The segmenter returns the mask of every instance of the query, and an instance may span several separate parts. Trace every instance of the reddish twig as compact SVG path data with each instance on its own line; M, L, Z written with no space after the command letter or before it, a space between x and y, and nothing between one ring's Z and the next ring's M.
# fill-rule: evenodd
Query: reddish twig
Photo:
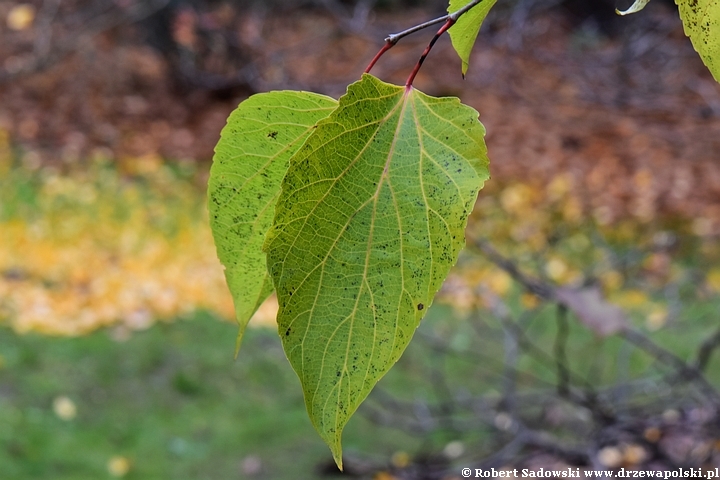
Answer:
M406 82L406 88L410 88L417 74L425 59L436 42L440 37L444 33L456 22L453 18L448 18L444 25L440 28L428 45L408 78Z
M396 41L395 43L388 41L384 44L384 45L371 61L364 72L365 73L369 73L375 64L384 53L395 45Z

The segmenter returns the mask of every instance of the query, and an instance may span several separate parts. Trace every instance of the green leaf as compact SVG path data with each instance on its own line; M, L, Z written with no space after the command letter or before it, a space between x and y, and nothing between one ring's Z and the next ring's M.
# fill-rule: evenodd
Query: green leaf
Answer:
M683 23L685 33L690 39L695 49L700 56L703 62L711 72L716 81L720 82L720 0L675 0Z
M473 47L482 24L491 8L495 5L496 0L485 0L461 16L458 20L448 31L453 46L462 61L462 74L464 78L469 66L469 58ZM470 3L471 0L450 0L448 12L453 13Z
M208 185L210 221L219 259L225 267L225 276L234 301L237 320L239 324L238 346L250 317L274 289L267 271L265 254L261 251L265 235L270 227L282 179L287 169L288 160L302 145L320 119L327 117L337 104L335 100L318 94L303 92L279 91L255 95L244 101L230 116L216 147Z
M627 9L623 11L616 9L616 13L623 16L641 11L649 2L651 0L635 0L633 4Z
M277 206L275 218L264 247L279 300L278 325L284 349L301 382L309 416L341 468L341 434L346 423L377 382L400 357L464 245L464 230L478 193L488 175L484 130L474 109L461 104L457 98L432 98L414 89L386 84L367 74L349 87L336 110L322 122L291 161Z

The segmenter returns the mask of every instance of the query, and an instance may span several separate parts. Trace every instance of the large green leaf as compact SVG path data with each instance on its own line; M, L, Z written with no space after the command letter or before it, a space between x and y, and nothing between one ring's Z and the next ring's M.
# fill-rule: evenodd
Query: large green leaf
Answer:
M460 17L456 23L448 30L451 40L453 46L462 61L462 75L465 76L469 66L469 58L473 47L482 24L491 8L495 5L496 0L484 0ZM457 11L471 2L471 0L450 0L448 11L450 13Z
M720 82L720 0L675 0L683 23L685 33L690 39L695 49L712 74L716 81Z
M242 103L230 116L216 148L208 186L210 221L219 259L225 267L225 276L233 298L239 327L238 345L251 316L273 290L272 282L267 272L265 254L261 251L265 235L270 226L282 179L287 169L288 160L300 147L310 134L317 122L330 114L337 104L335 100L318 94L303 92L282 91L254 95Z
M265 247L280 306L278 317L279 331L286 353L301 382L309 416L341 467L341 432L350 417L377 382L399 358L464 245L464 229L480 188L488 176L484 129L475 110L461 104L457 98L432 98L414 89L386 84L367 74L341 97L338 109L322 122L290 162Z

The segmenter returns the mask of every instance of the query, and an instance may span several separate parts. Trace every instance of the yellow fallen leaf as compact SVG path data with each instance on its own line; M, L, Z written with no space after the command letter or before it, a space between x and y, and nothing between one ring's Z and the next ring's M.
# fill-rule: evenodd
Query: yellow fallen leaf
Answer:
M130 461L126 457L120 456L115 456L108 460L107 469L110 474L115 477L123 477L129 472L130 468Z
M599 279L606 293L610 293L615 292L622 286L624 282L624 278L622 274L618 271L610 270L603 273L599 275Z
M529 293L524 293L521 297L521 302L522 306L526 309L533 309L537 307L540 303L540 299L536 295Z
M564 221L571 223L576 223L583 219L583 209L581 201L577 198L571 195L564 203L562 207L562 213Z
M499 296L506 296L512 285L512 279L504 270L494 269L485 280L488 287L492 292Z
M547 186L548 199L551 201L555 201L559 200L567 194L572 189L573 183L573 175L566 173L562 174L556 175Z
M61 396L55 398L53 402L53 410L57 417L63 420L67 421L71 420L75 418L77 414L77 408L75 404L71 399L66 396Z
M708 287L717 293L720 293L720 268L717 267L710 270L707 275L706 279Z
M622 462L623 458L622 451L621 453L620 449L614 446L608 446L601 449L598 453L597 457L599 461L604 467L609 468L614 468L619 467Z
M639 290L625 290L617 293L611 296L611 301L623 308L635 308L643 306L649 303L649 299L646 293Z
M657 330L661 328L666 324L668 316L668 310L664 307L656 307L647 315L645 324L648 329L652 331Z
M547 276L552 280L558 283L562 282L569 270L567 265L564 260L557 257L553 257L545 265L544 269Z
M520 184L515 184L506 188L500 195L500 201L504 210L509 213L520 213L526 209L531 204L532 190L528 185Z
M392 465L398 468L405 468L410 464L411 458L409 454L403 451L399 451L392 454L391 461Z
M9 12L6 19L6 24L11 30L20 31L29 28L32 24L35 18L35 7L29 4L20 4L13 7Z

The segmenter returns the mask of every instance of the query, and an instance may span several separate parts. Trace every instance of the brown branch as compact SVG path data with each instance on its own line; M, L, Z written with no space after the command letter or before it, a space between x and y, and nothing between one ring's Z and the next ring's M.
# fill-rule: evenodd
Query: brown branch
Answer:
M626 340L643 350L661 362L675 369L676 373L675 380L683 382L696 381L701 391L717 405L720 405L720 395L716 389L711 385L700 371L671 352L656 344L641 332L630 329L626 329L621 334Z
M495 264L507 273L516 281L522 285L528 291L547 301L556 301L554 289L550 286L539 280L530 277L521 272L515 263L503 256L492 247L488 241L481 239L477 239L474 244L491 262Z
M401 39L409 35L426 28L452 20L454 23L464 14L485 0L473 0L462 8L449 14L423 23L398 33L389 35L384 41L396 44Z
M554 348L554 353L556 360L558 375L558 394L565 397L569 392L570 373L568 367L566 351L566 346L569 334L569 327L567 317L567 308L562 305L558 305L557 320L557 330Z
M698 371L703 372L706 368L712 354L716 348L720 346L720 328L713 335L702 343L698 352L696 361L694 362L694 366Z

